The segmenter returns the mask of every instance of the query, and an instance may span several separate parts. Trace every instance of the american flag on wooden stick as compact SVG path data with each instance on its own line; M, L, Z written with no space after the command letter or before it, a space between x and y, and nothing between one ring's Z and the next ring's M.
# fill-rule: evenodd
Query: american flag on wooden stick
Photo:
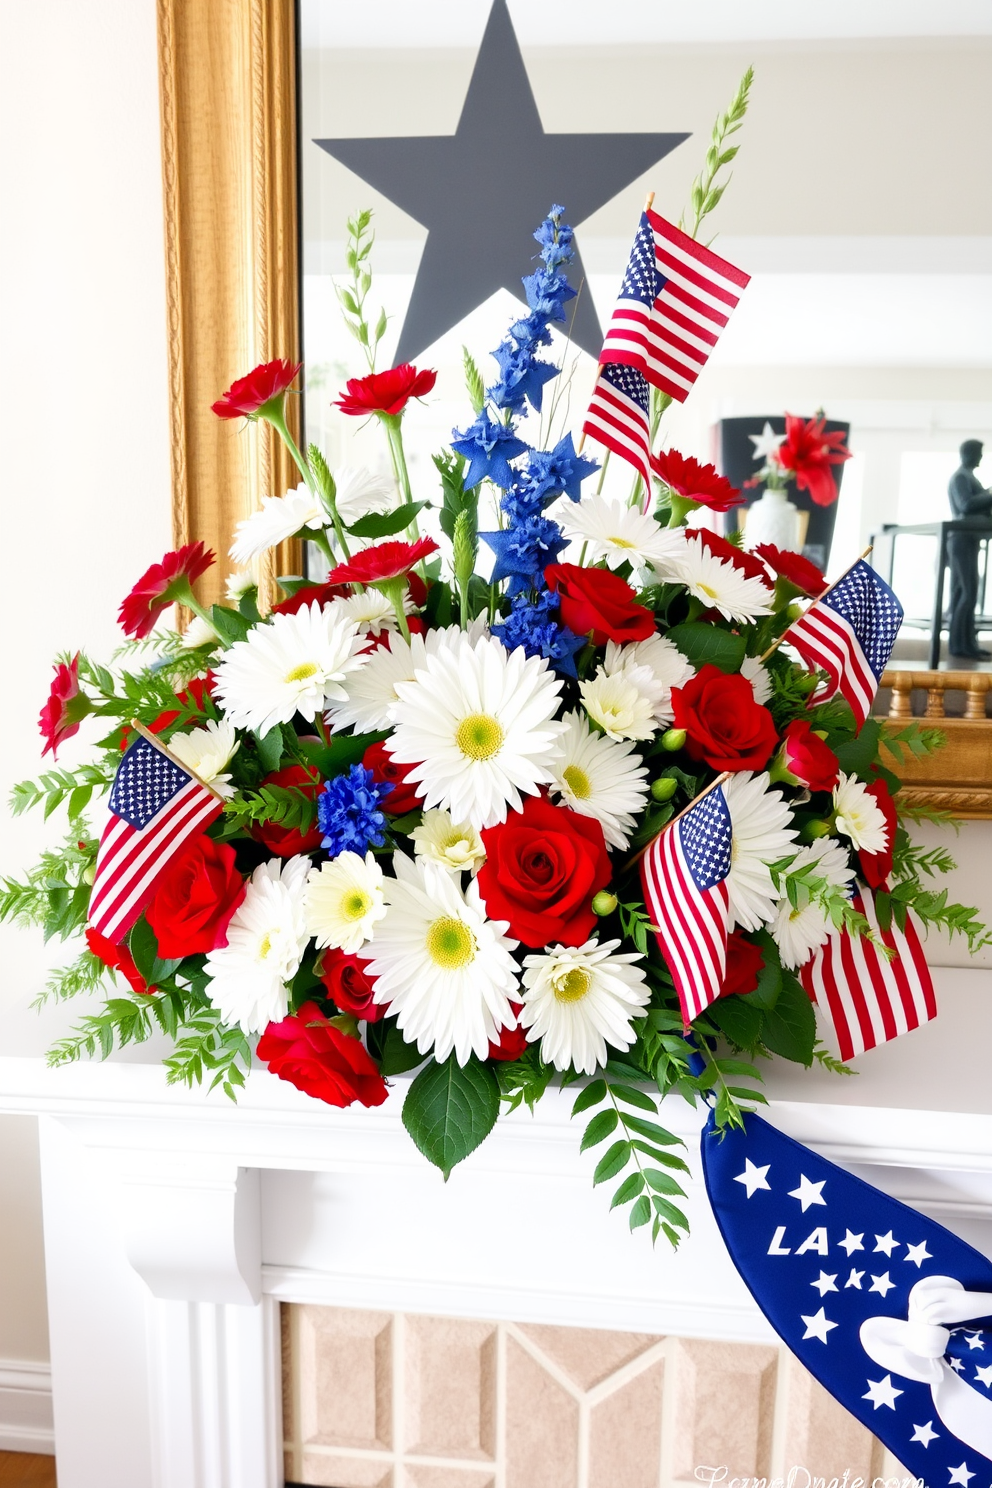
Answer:
M643 477L650 491L650 421L648 384L643 374L634 368L618 364L600 365L594 391L583 427L583 432L631 464Z
M641 878L646 906L657 931L657 940L674 979L686 1026L718 997L726 975L729 904L727 880L731 864L732 824L722 786L717 783L668 826L652 842L641 858Z
M782 638L795 648L809 667L826 671L829 680L813 697L819 703L839 691L852 708L860 728L866 720L903 619L903 607L889 586L862 558L791 626Z
M89 909L89 924L117 944L123 939L153 895L158 877L190 836L203 831L223 810L223 800L144 734L139 736L127 749L118 768L109 798L110 820L101 839Z
M836 1030L841 1058L846 1060L922 1025L936 1016L936 1002L931 978L917 931L908 917L904 932L893 921L889 929L881 932L872 892L860 883L853 898L854 907L862 913L883 945L897 954L891 961L884 958L875 944L860 936L853 936L845 929L835 931L799 972L805 989Z

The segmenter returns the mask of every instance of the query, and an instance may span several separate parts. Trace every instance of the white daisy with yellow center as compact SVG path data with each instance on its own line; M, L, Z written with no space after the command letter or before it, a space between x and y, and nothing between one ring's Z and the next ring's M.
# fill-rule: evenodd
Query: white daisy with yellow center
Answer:
M304 482L281 497L263 497L260 509L238 524L229 553L234 562L241 567L279 543L306 529L316 530L326 527L329 519L318 497L309 490Z
M619 499L592 495L575 503L566 497L556 503L551 514L571 539L586 542L588 562L604 560L611 569L619 569L626 561L639 570L650 565L656 577L665 580L678 578L673 562L684 546L683 534L679 529L669 530L659 525L651 513L645 513Z
M812 901L798 908L793 906L786 896L780 900L771 929L783 965L794 970L804 964L812 953L827 942L832 926L818 903ZM854 877L854 870L849 866L848 851L832 838L821 838L799 849L790 867L790 873L815 864L816 876L836 888L847 888Z
M226 767L237 751L240 743L233 727L227 719L217 721L208 719L204 726L172 735L168 745L170 752L202 782L211 786L218 795L228 798L234 795L234 788L226 771Z
M475 874L485 860L486 854L479 832L471 825L454 823L449 812L439 809L424 811L421 822L410 834L417 854L453 873L469 871Z
M774 600L773 589L758 577L749 577L731 563L719 559L697 538L686 539L678 557L672 560L679 581L708 608L715 608L727 619L746 624L771 612Z
M210 980L205 991L226 1024L238 1024L245 1033L261 1033L269 1023L287 1016L289 993L288 984L296 973L309 939L304 910L304 890L311 859L298 855L285 862L275 858L256 868L247 884L245 896L228 925L226 945L208 954L204 968Z
M424 1055L432 1050L438 1062L453 1054L461 1066L474 1054L483 1060L502 1029L516 1024L511 1002L519 1000L519 975L512 953L518 943L506 936L507 922L488 920L474 880L463 892L452 874L422 857L415 863L400 851L393 856L394 878L385 879L387 910L372 943L368 973L374 980L374 1001L396 1015L400 1030Z
M571 1067L590 1076L608 1060L608 1046L627 1050L635 1040L632 1021L649 1002L650 993L643 970L634 963L643 959L639 952L614 954L622 942L614 939L601 944L594 938L579 947L553 946L547 952L524 957L522 1010L518 1018L530 1041L541 1041L541 1058L561 1071Z
M552 781L551 766L560 753L558 741L566 726L555 718L562 684L542 657L526 657L521 647L509 654L499 641L485 634L473 642L468 635L456 635L445 648L428 655L411 680L396 683L397 702L393 710L394 731L388 748L396 762L411 766L407 779L419 783L426 806L447 808L454 821L465 822L480 830L504 821L510 808L520 809L523 795L531 795Z
M648 792L647 771L631 743L620 743L593 731L584 716L577 711L565 715L566 730L561 739L562 754L552 767L553 778L550 793L562 799L573 811L600 822L606 842L613 847L626 850L637 815L643 808Z
M854 776L841 772L833 793L836 830L849 839L856 850L872 854L884 851L888 844L888 832L885 816L863 783Z
M352 725L357 733L379 731L391 727L394 709L399 699L397 684L414 680L418 670L426 664L427 657L456 643L463 634L457 626L429 630L426 634L412 633L408 640L392 631L383 644L367 654L365 667L348 680L345 698L329 704L326 721L338 731ZM483 634L474 621L468 634Z
M587 716L611 739L618 741L648 739L656 732L658 727L654 714L654 692L652 675L646 667L630 666L609 675L601 667L592 679L580 681L579 690Z
M730 816L732 828L731 867L727 880L731 928L738 926L746 930L755 930L775 919L778 895L769 869L770 865L794 856L796 831L791 825L793 814L779 791L771 789L768 773L738 772L721 786Z
M323 863L309 873L306 886L305 903L307 926L318 948L335 948L350 954L357 952L374 934L375 926L385 915L384 876L371 850L364 858L352 851L344 851L331 861Z
M602 671L609 676L625 672L649 701L655 723L666 726L672 722L674 715L671 702L671 688L682 685L695 674L693 666L669 638L656 634L641 641L621 645L613 641L607 642Z

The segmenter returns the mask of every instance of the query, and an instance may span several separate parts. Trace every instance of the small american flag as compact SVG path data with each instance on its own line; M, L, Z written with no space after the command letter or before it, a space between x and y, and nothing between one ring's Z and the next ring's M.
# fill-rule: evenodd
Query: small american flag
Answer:
M711 353L749 280L749 276L649 209L643 213L601 355L601 363L620 363L638 369L652 384L683 403Z
M727 879L731 864L732 824L722 786L716 785L657 836L641 858L641 878L646 905L657 930L657 940L674 979L686 1026L718 997L726 975L729 897Z
M583 427L583 432L628 462L643 476L646 486L650 491L650 424L648 384L643 374L634 368L618 364L600 365L596 384Z
M830 679L815 695L815 701L822 701L839 691L851 706L860 727L868 717L883 672L889 660L905 611L890 587L862 558L790 627L784 638L796 649L811 668L822 668Z
M871 941L843 930L835 931L799 972L808 994L835 1026L841 1058L846 1060L922 1025L936 1016L935 994L919 936L910 919L902 932L893 921L888 931L880 931L873 895L867 885L859 885L853 897L853 906L863 914L883 945L896 952L895 960L886 960Z
M101 839L89 909L89 923L99 932L118 944L152 897L157 879L190 835L200 832L223 811L222 799L142 734L128 748L119 765L109 799L110 819Z

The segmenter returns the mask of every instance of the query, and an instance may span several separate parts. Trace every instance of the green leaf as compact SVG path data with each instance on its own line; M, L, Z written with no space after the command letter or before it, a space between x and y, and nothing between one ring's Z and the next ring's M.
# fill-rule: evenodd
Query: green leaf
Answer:
M712 663L727 673L737 672L745 656L746 639L710 623L692 621L677 625L669 630L667 634L686 658L697 667Z
M284 747L282 731L280 725L276 725L264 735L260 735L256 729L252 731L257 745L259 762L267 773L275 772L280 766Z
M366 1035L369 1052L378 1063L383 1076L396 1075L417 1067L423 1062L425 1057L415 1046L404 1039L394 1018L386 1018L378 1022L367 1024Z
M454 1166L478 1147L495 1124L499 1107L499 1085L492 1070L474 1058L461 1067L453 1056L441 1064L432 1060L413 1081L403 1106L402 1121L417 1148L448 1178Z
M650 1199L643 1194L633 1205L629 1218L629 1226L631 1231L650 1222L652 1216Z
M752 1049L760 1038L763 1022L761 1009L737 995L721 997L708 1008L707 1013L712 1022L716 1023L731 1042L741 1048Z
M595 1105L599 1104L605 1099L607 1092L606 1082L600 1078L589 1083L579 1094L574 1102L571 1114L573 1117Z
M623 1084L611 1083L610 1090L613 1096L626 1104L657 1114L657 1107L655 1101L643 1091L634 1087Z
M661 1146L674 1145L684 1145L681 1139L671 1133L656 1123L632 1116L625 1113L624 1118L624 1123L626 1127L651 1141L658 1142Z
M617 1175L630 1159L631 1151L630 1143L624 1140L620 1140L612 1144L596 1166L592 1183L596 1185Z
M645 1185L645 1179L640 1171L635 1171L626 1178L616 1191L610 1205L611 1209L630 1201L642 1193Z
M644 1170L644 1177L649 1186L656 1192L671 1195L684 1196L684 1191L678 1182L667 1174L658 1170L649 1168Z
M352 764L360 762L366 750L370 745L387 737L384 733L350 735L333 735L328 746L318 739L299 739L299 747L309 763L317 769L323 779L329 779L348 770Z
M252 627L252 621L244 615L235 610L215 604L210 609L211 622L218 635L226 645L231 645L238 641L243 640Z
M812 1062L816 1035L815 1017L810 999L797 979L790 974L784 974L782 981L782 989L774 1008L765 1012L761 1040L770 1051L790 1060L809 1066Z
M614 1132L618 1124L619 1120L616 1110L611 1107L597 1113L590 1121L583 1136L580 1146L580 1152L585 1151L603 1141Z
M873 779L872 770L878 751L881 728L881 722L874 718L868 718L856 738L832 746L837 757L842 770L849 774L854 774L867 781Z
M156 937L151 927L143 915L136 922L128 937L128 946L137 968L148 984L153 985L153 973L158 957L158 946Z
M369 513L346 528L349 533L362 538L378 539L392 535L408 527L427 502L412 502L403 505L387 513Z

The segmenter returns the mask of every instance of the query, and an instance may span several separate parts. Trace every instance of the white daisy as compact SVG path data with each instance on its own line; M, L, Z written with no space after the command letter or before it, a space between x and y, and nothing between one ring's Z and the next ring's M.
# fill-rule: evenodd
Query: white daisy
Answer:
M375 924L385 915L384 876L371 850L364 858L351 851L344 851L332 860L312 869L307 878L305 896L306 925L318 948L337 948L349 954L357 952L363 944L373 936Z
M462 633L457 626L427 631L426 635L412 633L408 641L396 633L390 633L385 643L368 653L365 666L347 681L345 700L331 703L326 716L328 721L337 731L353 725L356 733L379 731L389 727L393 718L393 710L399 699L397 683L415 680L418 668L424 667L428 656L454 643Z
M694 668L669 638L656 634L642 641L621 645L613 641L607 641L603 670L607 676L627 669L635 683L650 699L654 718L658 725L671 723L674 715L671 704L671 688L682 685L695 674ZM646 668L650 675L650 682L645 682L642 671Z
M269 1022L281 1020L288 1012L289 991L287 985L297 971L309 938L304 915L304 887L311 860L303 855L284 861L275 858L257 867L248 882L245 896L228 925L226 946L207 955L205 969L210 979L206 994L228 1024L239 1024L245 1033L261 1033Z
M251 629L245 639L232 645L215 666L215 695L231 724L265 733L278 724L288 722L297 711L311 721L329 701L346 697L343 682L366 663L367 657L358 653L366 643L356 623L335 607L314 602L293 614L278 614Z
M572 1066L589 1076L607 1062L607 1044L626 1051L636 1038L630 1022L650 1000L644 972L633 964L642 959L640 953L612 954L622 942L613 939L600 945L595 938L576 948L557 945L545 953L524 957L522 1009L518 1019L532 1041L541 1040L541 1058L562 1071Z
M426 807L444 806L454 818L481 829L505 821L508 809L520 809L523 794L536 794L539 787L552 781L549 767L559 753L557 739L566 726L555 718L562 684L541 657L526 657L521 647L509 654L497 639L484 635L473 643L467 635L457 635L441 650L429 653L411 681L397 681L390 752L398 763L409 765L408 779L421 785Z
M190 650L209 645L215 645L219 638L214 626L202 616L194 615L190 620L182 636L181 644L183 649Z
M235 570L228 576L225 589L225 595L229 603L237 607L244 596L257 587L257 580L251 572L246 570Z
M884 851L889 841L885 816L863 783L854 776L841 772L833 793L836 829L850 840L855 849L871 854Z
M763 705L767 703L772 695L772 683L767 669L759 657L746 657L739 668L741 675L751 682L756 702Z
M450 813L444 810L437 809L424 811L421 823L410 834L417 854L451 872L471 871L474 876L485 860L486 854L479 832L471 825L453 823Z
M803 965L812 953L826 942L833 928L820 906L813 901L796 910L784 895L780 902L770 928L784 965L794 970ZM847 850L833 839L821 838L799 849L789 870L794 871L815 863L817 875L833 886L847 888L854 876L854 870L849 867Z
M649 565L662 579L677 579L679 575L672 561L685 545L682 531L663 528L651 514L627 505L624 500L593 495L584 498L577 503L565 498L555 504L552 514L570 538L583 540L589 544L589 562L604 559L610 569L618 569L626 561L637 568Z
M737 925L746 930L754 930L774 919L778 896L768 866L793 854L796 831L791 825L792 813L780 793L769 789L768 773L739 772L722 785L732 824L731 868L728 877L730 929Z
M377 636L385 629L395 629L396 620L392 602L380 591L370 586L362 592L348 597L337 597L331 603L334 610L355 622L363 633Z
M422 1054L432 1049L436 1060L443 1061L454 1051L458 1064L465 1065L473 1053L481 1059L487 1057L489 1042L497 1040L500 1029L514 1026L515 1018L510 1003L519 997L518 970L511 953L518 943L506 937L507 922L487 919L475 881L462 893L454 876L422 858L416 864L399 851L393 857L394 879L386 879L387 913L376 931L368 973L375 980L374 1001L389 1006L408 1042L415 1042Z
M339 516L346 526L352 524L364 515L389 511L396 505L396 494L395 483L388 477L370 472L366 467L342 466L334 473L335 489L335 502Z
M772 612L773 590L759 578L747 576L731 563L722 561L709 551L699 539L686 540L677 561L678 578L696 598L700 599L709 608L716 608L725 618L746 623Z
M588 715L610 739L621 741L650 738L658 729L654 714L656 690L653 675L646 667L629 666L609 676L601 667L592 679L580 681L579 688L583 704Z
M231 723L225 719L220 721L208 720L204 726L173 735L169 742L169 750L205 784L210 785L218 795L229 799L235 792L225 768L239 748L239 741Z
M263 497L260 509L238 524L229 554L236 564L243 565L305 528L320 529L327 525L327 515L319 499L302 483L282 497Z
M642 810L648 793L647 772L631 743L619 743L592 731L582 714L576 711L565 715L566 731L561 738L562 755L552 766L551 794L562 798L571 810L600 822L607 844L625 850L637 815Z

